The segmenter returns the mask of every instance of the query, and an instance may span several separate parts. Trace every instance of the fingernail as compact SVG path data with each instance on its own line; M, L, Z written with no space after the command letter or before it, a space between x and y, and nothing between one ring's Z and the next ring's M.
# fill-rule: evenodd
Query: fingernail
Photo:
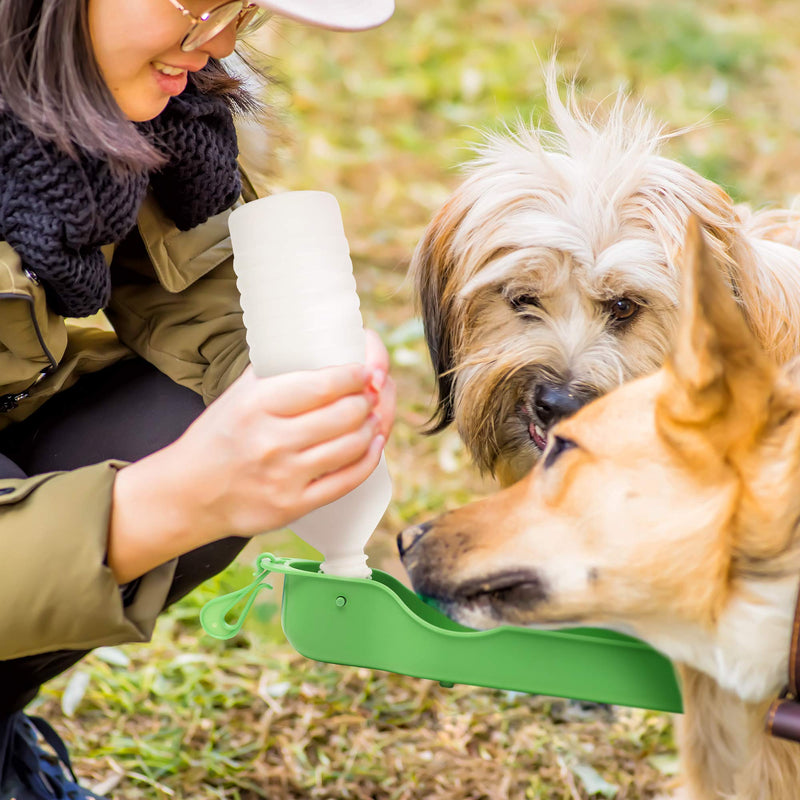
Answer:
M372 371L372 375L371 386L376 392L380 392L384 385L386 378L386 373L384 370L376 369Z

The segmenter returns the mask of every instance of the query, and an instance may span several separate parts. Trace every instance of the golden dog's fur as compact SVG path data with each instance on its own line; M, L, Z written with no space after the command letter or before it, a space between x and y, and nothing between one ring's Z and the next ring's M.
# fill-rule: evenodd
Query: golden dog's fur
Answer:
M582 111L571 91L566 102L560 100L553 66L547 77L548 108L557 132L522 125L517 132L490 136L467 169L467 178L435 216L423 236L413 257L412 270L438 385L438 408L432 430L440 430L454 421L476 464L508 485L527 473L546 445L548 430L555 421L627 380L649 373L661 366L676 327L679 279L675 261L689 215L697 216L755 333L774 358L781 362L800 351L800 214L783 209L756 213L735 205L723 189L681 164L658 152L669 135L641 108L620 95L607 113Z
M764 731L765 711L786 681L793 614L800 581L800 381L796 362L780 367L760 347L730 293L713 252L697 224L690 224L675 348L662 370L625 384L555 426L547 450L530 475L503 491L400 534L401 555L416 590L458 621L480 629L509 623L530 626L597 625L618 629L648 641L679 665L685 709L682 745L684 797L698 800L795 800L800 794L800 746L769 737Z

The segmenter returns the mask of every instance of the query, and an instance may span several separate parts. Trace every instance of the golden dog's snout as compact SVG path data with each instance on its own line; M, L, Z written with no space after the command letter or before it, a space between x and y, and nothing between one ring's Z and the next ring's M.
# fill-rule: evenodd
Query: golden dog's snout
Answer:
M397 536L397 544L399 553L402 558L425 534L431 528L431 523L423 523L406 529L400 532Z

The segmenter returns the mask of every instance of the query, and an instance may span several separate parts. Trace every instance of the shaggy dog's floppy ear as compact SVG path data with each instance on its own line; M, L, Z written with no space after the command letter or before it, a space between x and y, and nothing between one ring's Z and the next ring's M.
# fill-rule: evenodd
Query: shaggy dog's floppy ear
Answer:
M457 192L439 211L429 224L414 252L410 268L414 281L423 321L426 339L437 381L437 408L430 421L429 433L436 433L447 427L454 419L453 372L458 335L456 322L453 314L456 286L453 282L453 274L457 267L453 239L469 208Z
M671 355L665 364L665 387L658 399L658 421L661 431L686 455L698 445L698 436L718 452L725 452L735 445L745 445L762 429L769 415L769 402L775 383L777 368L769 359L748 326L709 248L697 219L693 216L689 221L683 253L681 257L682 283L677 340Z

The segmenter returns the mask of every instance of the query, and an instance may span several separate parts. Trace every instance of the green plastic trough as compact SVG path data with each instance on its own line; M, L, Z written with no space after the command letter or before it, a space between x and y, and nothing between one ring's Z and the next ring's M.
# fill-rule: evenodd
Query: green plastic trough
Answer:
M436 610L387 573L373 568L371 579L342 578L319 572L319 562L262 555L257 562L255 582L244 589L212 600L200 611L203 628L216 638L229 638L237 633L259 590L272 587L262 581L271 572L284 574L282 625L287 639L299 654L323 662L383 670L438 681L446 685L463 684L674 712L682 711L681 693L671 661L640 640L602 629L580 628L547 631L508 626L480 632L461 626ZM228 623L226 616L242 601L246 603L237 623Z

